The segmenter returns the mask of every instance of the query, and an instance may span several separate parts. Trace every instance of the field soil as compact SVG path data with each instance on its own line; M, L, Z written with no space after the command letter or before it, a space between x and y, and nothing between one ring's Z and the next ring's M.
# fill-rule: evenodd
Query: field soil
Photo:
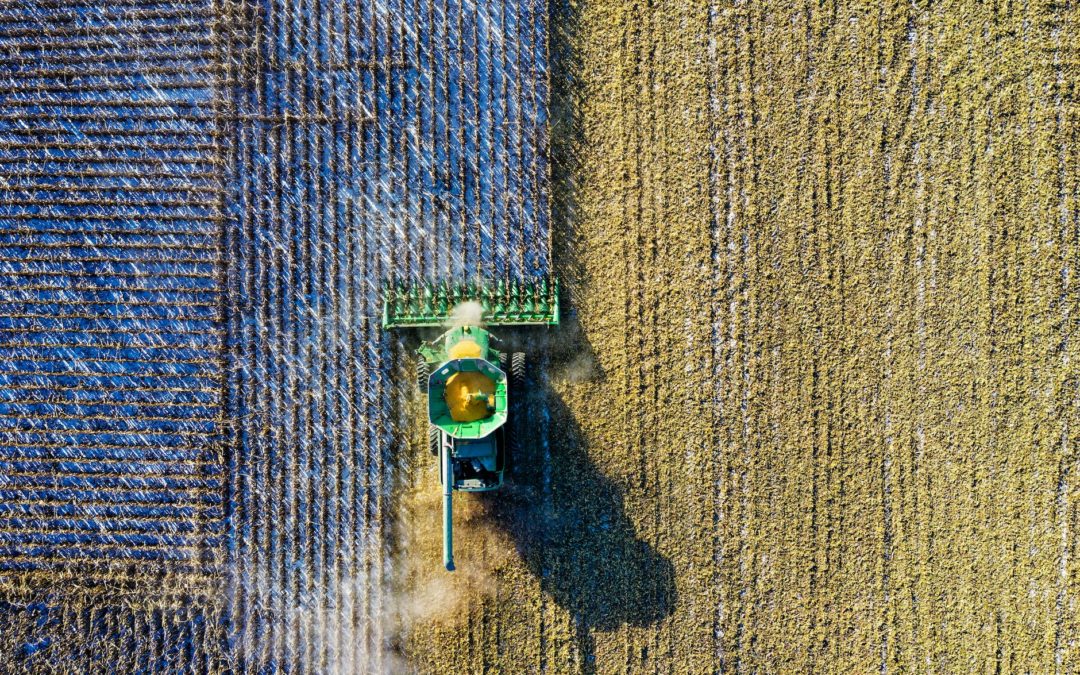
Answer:
M440 571L436 468L418 429L398 487L398 638L389 646L419 672L1061 672L1078 667L1077 454L1080 419L1077 366L1080 165L1077 146L1080 9L1071 2L814 3L628 2L565 3L551 9L553 203L555 266L565 288L569 314L559 330L511 335L533 356L532 386L515 422L526 442L513 461L511 486L495 498L459 497L456 574Z

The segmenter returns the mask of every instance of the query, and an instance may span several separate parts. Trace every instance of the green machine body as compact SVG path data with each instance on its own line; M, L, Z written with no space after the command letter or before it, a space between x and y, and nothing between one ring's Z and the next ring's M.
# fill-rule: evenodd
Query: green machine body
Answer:
M500 339L487 329L492 326L559 325L558 281L531 283L459 284L393 284L384 288L382 324L384 328L408 328L451 327L418 348L417 387L426 398L428 444L431 453L438 458L443 502L443 563L447 570L453 570L453 491L486 492L502 487L508 457L516 444L509 421L514 402L526 393L525 353L500 350ZM462 317L455 311L466 303L472 303L470 316Z

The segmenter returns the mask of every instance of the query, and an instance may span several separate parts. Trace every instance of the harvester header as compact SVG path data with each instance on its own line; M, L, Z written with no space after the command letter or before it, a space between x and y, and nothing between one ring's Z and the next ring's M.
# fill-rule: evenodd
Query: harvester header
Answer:
M493 283L478 284L439 282L393 283L386 286L383 293L384 298L382 324L384 328L417 327L443 327L451 320L454 309L465 302L478 302L483 308L481 325L559 325L558 281L542 279L536 282L500 281Z

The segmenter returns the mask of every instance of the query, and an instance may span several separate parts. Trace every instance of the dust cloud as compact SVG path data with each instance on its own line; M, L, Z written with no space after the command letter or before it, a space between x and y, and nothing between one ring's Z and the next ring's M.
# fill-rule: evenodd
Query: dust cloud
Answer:
M467 325L472 326L483 326L483 319L484 309L481 303L474 301L466 301L455 306L448 322L448 327L459 327Z
M398 545L393 564L394 573L385 605L390 613L388 625L404 640L416 627L437 624L452 626L467 621L470 608L496 594L495 571L515 554L514 544L505 533L499 530L489 511L492 507L484 496L457 492L454 496L454 547L456 570L448 573L442 566L442 507L438 471L434 458L424 453L424 457L415 457L420 466L398 506Z
M581 351L572 357L566 362L555 367L550 377L553 382L562 382L570 384L578 384L594 380L599 372L599 367L593 355L586 351Z

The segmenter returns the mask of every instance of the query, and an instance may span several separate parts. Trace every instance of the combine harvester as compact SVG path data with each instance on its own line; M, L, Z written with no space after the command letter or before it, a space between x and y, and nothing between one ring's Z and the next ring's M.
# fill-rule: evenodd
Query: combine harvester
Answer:
M558 283L533 283L500 283L492 285L393 285L384 290L383 328L409 328L451 327L432 341L424 342L418 350L417 379L419 390L427 396L428 437L431 454L438 456L443 494L444 565L448 571L454 571L452 528L452 491L481 492L496 490L502 485L507 456L515 443L507 423L510 401L525 391L525 353L508 353L495 348L501 341L486 328L490 326L534 325L559 325ZM474 303L475 312L454 315L465 303Z

